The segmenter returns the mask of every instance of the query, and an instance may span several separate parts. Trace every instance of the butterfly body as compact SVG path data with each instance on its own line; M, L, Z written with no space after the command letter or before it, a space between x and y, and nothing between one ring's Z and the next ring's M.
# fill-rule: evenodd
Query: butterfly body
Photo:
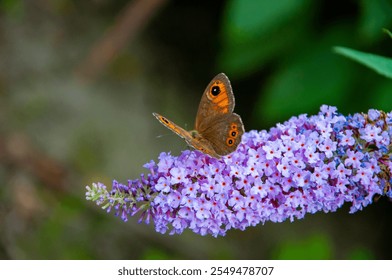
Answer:
M216 158L229 154L235 150L241 141L241 138L244 132L244 127L240 116L233 112L235 104L234 98L229 79L222 73L216 76L209 84L204 92L200 102L196 118L194 130L188 131L182 128L166 118L156 113L152 113L162 124L184 139L192 147L204 153Z

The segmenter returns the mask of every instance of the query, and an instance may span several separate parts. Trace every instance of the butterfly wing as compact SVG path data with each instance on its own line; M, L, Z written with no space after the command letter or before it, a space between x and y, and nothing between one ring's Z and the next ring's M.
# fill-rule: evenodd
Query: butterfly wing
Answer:
M196 131L188 131L182 128L173 122L169 120L161 115L156 113L152 114L166 127L178 135L186 141L188 145L189 145L195 149L199 150L202 152L214 157L219 158L219 156L214 150L212 146L207 140L200 136L200 134Z
M199 128L203 122L205 122L211 118L227 114L231 114L234 110L235 102L234 96L229 79L227 77L224 73L220 73L212 79L206 88L201 99L198 110L195 123L195 129L200 132Z
M240 144L242 136L244 133L244 127L240 116L234 113L219 116L215 116L206 122L202 122L199 128L199 132L202 138L206 139L208 143L210 143L214 151L221 156L229 154L236 150L237 146Z
M181 137L185 139L188 144L194 148L219 159L221 155L226 155L234 151L241 141L244 130L243 124L239 115L233 113L235 102L234 95L229 80L225 74L221 73L212 79L205 90L201 99L196 118L195 125L195 130L191 131L187 131L177 125L159 114L153 113L156 118L165 126Z
M204 138L210 143L216 153L220 155L225 155L235 151L235 150L241 141L241 138L244 132L244 127L240 116L234 113L233 112L235 105L235 100L231 85L229 80L225 74L220 73L209 83L203 94L199 107L196 119L195 128L200 134Z

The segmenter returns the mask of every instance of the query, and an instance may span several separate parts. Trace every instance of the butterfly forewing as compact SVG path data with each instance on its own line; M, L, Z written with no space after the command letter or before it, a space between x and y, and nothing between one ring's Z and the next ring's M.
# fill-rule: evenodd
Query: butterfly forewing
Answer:
M162 124L185 140L189 146L193 147L194 149L202 151L202 152L214 157L219 158L219 155L217 154L216 153L212 147L211 143L209 143L206 139L202 138L198 132L196 131L187 131L168 119L159 114L155 113L153 113L153 114Z
M225 74L220 73L209 83L204 92L201 99L196 117L195 125L195 129L199 130L200 123L216 116L227 114L231 114L233 112L235 104L234 96L232 90L229 80Z
M187 141L191 141L192 138L190 133L184 129L177 125L173 122L169 120L161 115L157 113L153 113L154 116L165 126Z

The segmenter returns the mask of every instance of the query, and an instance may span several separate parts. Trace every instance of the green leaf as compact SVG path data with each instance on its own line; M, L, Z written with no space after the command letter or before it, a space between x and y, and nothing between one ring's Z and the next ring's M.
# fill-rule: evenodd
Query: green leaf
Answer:
M392 38L392 33L387 29L383 28L383 31L386 33Z
M389 78L392 78L392 59L369 53L362 52L347 48L343 47L334 47L334 51L337 53L347 57L364 65L376 71L376 72Z

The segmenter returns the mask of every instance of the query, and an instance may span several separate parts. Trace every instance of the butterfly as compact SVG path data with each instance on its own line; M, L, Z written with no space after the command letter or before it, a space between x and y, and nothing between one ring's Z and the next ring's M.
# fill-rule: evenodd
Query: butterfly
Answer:
M188 131L182 128L168 119L156 113L152 113L162 124L184 139L193 148L218 159L222 156L227 155L235 151L241 140L244 131L244 127L241 118L238 114L233 113L235 104L234 95L228 78L224 73L220 73L212 79L203 93L198 109L196 117L194 130Z

